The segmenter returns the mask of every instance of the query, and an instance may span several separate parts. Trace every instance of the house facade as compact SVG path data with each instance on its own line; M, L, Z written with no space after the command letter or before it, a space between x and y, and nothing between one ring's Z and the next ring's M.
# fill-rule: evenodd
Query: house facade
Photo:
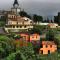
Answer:
M40 41L40 35L36 33L32 34L25 33L21 33L20 36L24 38L24 40L28 41L29 42L30 42L37 41L35 42Z
M57 45L53 42L55 41L42 41L41 47L39 51L40 54L47 54L54 53L57 49Z
M29 38L29 34L25 33L21 33L20 35L24 40L29 41L30 39Z
M40 35L36 33L32 34L30 36L30 43L32 41L36 41L40 40Z
M20 33L20 37L22 38L19 39L17 39L16 38L15 43L17 47L22 46L27 46L27 43L30 42L33 44L37 45L39 43L36 43L40 41L40 35L36 33L32 34L24 33Z
M58 24L54 23L49 23L47 26L50 28L57 28L58 26Z
M16 14L12 13L11 14L7 14L7 19L5 29L6 32L20 32L20 30L27 30L28 32L28 29L32 29L33 27L33 21L30 19L26 17L17 16Z

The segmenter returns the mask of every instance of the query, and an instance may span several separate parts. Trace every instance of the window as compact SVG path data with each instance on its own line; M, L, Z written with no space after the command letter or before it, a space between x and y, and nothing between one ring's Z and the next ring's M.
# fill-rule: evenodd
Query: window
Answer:
M52 45L49 46L52 48Z
M46 49L48 47L46 44Z
M15 20L15 15L14 18Z
M26 28L26 26L23 27Z
M13 16L12 17L13 19Z
M29 22L32 23L32 21Z
M17 27L18 29L18 26Z
M15 28L15 26L12 27Z
M48 54L50 54L50 50L48 50Z
M40 48L43 48L42 44L41 43Z
M43 54L43 50L41 50L41 54Z
M19 27L22 28L22 26Z

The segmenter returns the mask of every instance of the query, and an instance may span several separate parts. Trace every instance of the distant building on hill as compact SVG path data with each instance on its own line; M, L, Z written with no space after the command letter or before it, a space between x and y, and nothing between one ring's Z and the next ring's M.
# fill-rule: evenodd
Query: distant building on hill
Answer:
M50 28L57 28L58 26L58 24L56 23L49 23L48 26Z

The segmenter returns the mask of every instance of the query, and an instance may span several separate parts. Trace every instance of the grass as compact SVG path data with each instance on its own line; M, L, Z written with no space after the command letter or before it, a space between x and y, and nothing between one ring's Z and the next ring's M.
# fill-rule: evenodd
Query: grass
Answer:
M40 59L43 60L60 60L60 53L56 52L51 54L45 55L40 55ZM58 55L59 55L59 56L58 57Z

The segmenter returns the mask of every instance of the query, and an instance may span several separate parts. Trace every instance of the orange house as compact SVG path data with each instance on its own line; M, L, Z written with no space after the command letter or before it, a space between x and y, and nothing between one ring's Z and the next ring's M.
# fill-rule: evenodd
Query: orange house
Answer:
M49 54L55 52L57 49L57 45L53 42L55 41L42 41L41 47L39 51L39 53L44 54Z
M15 42L17 47L18 46L27 46L28 41L29 42L32 42L32 44L37 45L37 44L40 45L40 35L36 33L32 34L24 33L20 33L21 38L20 39L19 41L18 38Z
M39 41L40 39L40 35L36 33L32 34L30 36L30 42L33 41Z
M39 41L40 39L40 35L36 33L32 34L22 33L19 35L24 38L24 40L31 42L32 41Z
M20 36L23 37L24 40L28 41L29 39L29 35L25 33L21 33Z

